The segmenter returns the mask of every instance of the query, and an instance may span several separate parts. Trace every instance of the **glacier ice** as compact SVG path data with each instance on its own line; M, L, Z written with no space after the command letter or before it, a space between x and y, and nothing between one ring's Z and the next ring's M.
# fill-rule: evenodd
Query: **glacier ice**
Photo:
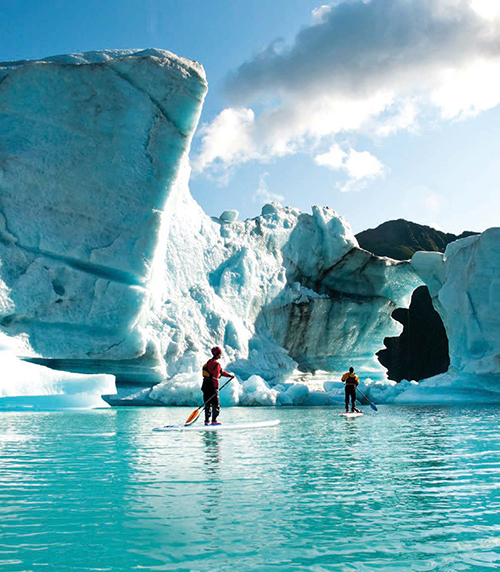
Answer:
M147 353L148 342L141 327L141 317L150 300L148 287L165 209L171 195L175 194L180 167L185 162L207 88L203 67L164 51L151 49L103 51L53 57L38 61L0 63L0 276L2 296L0 326L10 336L28 335L23 353L41 364L77 372L107 372L118 376L131 370L143 371L134 363Z
M363 387L370 397L388 402L412 398L415 383L390 384L375 356L385 337L397 335L402 328L390 316L395 307L407 307L413 289L426 282L445 323L450 341L453 370L475 375L498 374L498 326L488 309L498 306L498 229L449 245L445 255L418 252L410 264L376 256L360 248L347 222L331 208L314 206L310 214L274 203L264 205L260 216L239 222L237 210L226 210L218 217L208 217L190 195L188 152L207 89L203 67L168 52L153 49L90 52L0 65L0 330L17 341L16 354L33 363L19 362L47 381L45 367L87 375L83 378L55 371L51 381L38 383L49 391L59 379L101 388L108 402L121 405L198 404L200 397L200 369L213 344L224 346L224 366L238 376L221 395L223 405L325 405L343 402L342 385L334 380L352 364L363 377ZM94 378L90 373L115 375L117 390L109 386L109 376ZM437 382L430 380L420 385L431 388ZM465 312L463 323L455 312Z
M262 216L240 222L207 217L189 195L186 174L184 194L177 195L178 204L166 214L164 259L155 269L152 284L155 293L147 327L150 342L156 349L156 357L164 363L166 380L151 392L151 397L165 403L178 402L178 378L199 388L199 372L211 346L217 344L224 347L227 366L243 383L238 403L265 401L273 404L279 398L271 390L250 391L247 380L261 378L273 386L324 370L339 373L351 362L372 377L384 377L384 371L373 355L380 348L384 337L400 329L390 316L395 307L406 304L413 288L421 283L409 263L380 258L358 248L349 225L330 208L313 206L312 215L277 205L264 205ZM191 393L181 399L191 399Z
M449 339L450 367L446 376L440 378L443 382L449 378L463 379L472 384L477 383L487 385L489 379L494 384L498 384L500 369L500 228L490 228L481 234L458 240L448 245L444 254L421 252L414 255L412 259L412 266L428 286L436 309L441 316Z
M115 381L113 375L86 375L57 371L20 360L16 355L19 351L14 340L0 333L0 363L2 367L2 377L0 381L0 410L11 409L36 409L83 408L102 407L107 405L100 396L115 390Z

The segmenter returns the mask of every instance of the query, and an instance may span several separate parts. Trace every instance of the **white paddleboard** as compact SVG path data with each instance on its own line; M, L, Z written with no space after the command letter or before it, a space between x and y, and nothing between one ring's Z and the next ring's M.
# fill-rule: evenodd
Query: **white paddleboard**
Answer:
M200 431L212 431L235 430L253 429L267 427L277 426L281 422L278 420L271 420L268 421L240 423L230 424L232 423L217 425L209 425L205 426L204 424L188 426L168 426L153 428L153 431L161 432Z
M346 413L342 413L339 415L348 418L352 418L364 415L364 413L362 412L344 412Z

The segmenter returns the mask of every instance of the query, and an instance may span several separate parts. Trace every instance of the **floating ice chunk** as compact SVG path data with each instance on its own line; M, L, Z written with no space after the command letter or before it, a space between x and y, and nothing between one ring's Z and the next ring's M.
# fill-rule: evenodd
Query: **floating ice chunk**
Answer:
M16 347L13 340L0 333L0 366L2 373L0 380L0 409L24 408L41 409L77 408L82 409L106 406L105 402L100 398L103 393L113 393L115 389L115 381L112 375L83 375L53 370L45 367L24 362L15 356Z
M0 317L3 331L13 336L28 334L31 349L25 355L40 355L49 364L75 370L118 372L128 380L148 377L155 382L164 364L158 354L155 361L147 352L150 346L141 323L150 298L150 281L163 223L163 213L172 197L180 194L179 180L208 85L202 66L160 49L140 50L112 50L56 56L42 60L0 63L0 159L1 169L0 265ZM141 360L142 373L134 362Z
M242 383L243 392L240 398L241 405L275 405L277 401L278 393L275 389L271 389L267 382L259 376L254 375Z
M306 403L309 397L310 391L307 385L302 383L297 383L290 386L286 391L286 395L290 398L293 405L302 405Z
M498 384L498 377L493 375L485 376L461 375L451 372L438 375L411 386L406 386L391 402L399 404L426 404L431 405L491 403L500 403L500 388Z
M199 406L203 401L203 394L201 390L202 381L200 373L192 374L179 374L167 381L161 383L152 388L148 394L146 399L150 399L158 404L169 405ZM221 406L226 407L239 404L244 390L237 379L232 379L220 393L220 398ZM221 378L221 385L226 383L227 379Z

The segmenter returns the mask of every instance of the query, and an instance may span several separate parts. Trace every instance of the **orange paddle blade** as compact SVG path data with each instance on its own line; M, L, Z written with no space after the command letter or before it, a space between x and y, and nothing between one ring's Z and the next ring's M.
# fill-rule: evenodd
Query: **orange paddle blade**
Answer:
M199 416L201 411L201 407L198 408L190 414L185 423L185 426L191 425L192 424L197 420Z

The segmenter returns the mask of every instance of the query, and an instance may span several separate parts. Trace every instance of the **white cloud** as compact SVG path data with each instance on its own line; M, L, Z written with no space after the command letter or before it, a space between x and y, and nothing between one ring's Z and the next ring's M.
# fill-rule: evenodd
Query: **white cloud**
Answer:
M213 165L217 162L228 165L261 157L256 147L253 134L255 115L251 109L240 109L230 108L222 111L211 124L202 126L200 132L203 139L202 150L193 164L195 171L203 171L207 165Z
M259 187L254 194L253 198L254 202L265 203L271 202L275 201L281 203L285 200L284 196L280 194L270 192L268 188L267 179L269 173L265 172L260 175L259 182Z
M347 0L319 6L313 13L313 24L300 31L291 46L269 46L236 70L228 79L226 91L231 105L201 130L201 153L195 165L200 170L217 165L222 169L251 160L265 161L292 153L304 152L314 155L318 147L330 144L337 134L353 133L376 137L391 135L399 130L417 130L421 118L429 116L449 120L473 116L500 103L500 15L500 0L375 0L371 2ZM352 163L362 161L352 154Z
M342 150L340 146L335 144L330 149L328 152L315 156L315 162L319 165L327 167L333 170L341 169L344 165L344 161L348 153Z
M459 70L455 69L443 70L441 84L431 93L431 99L435 105L439 107L444 118L464 118L472 116L497 106L500 101L500 60L487 61L479 60Z
M346 192L358 189L363 188L369 180L382 176L385 172L385 167L376 157L367 151L359 152L351 148L347 152L343 151L339 145L334 144L327 153L320 154L315 157L315 162L319 165L338 171L343 171L348 175L348 180L339 186L341 191Z
M500 18L500 2L497 0L471 0L471 6L478 14L484 18L489 19Z
M333 4L326 4L312 10L312 20L314 25L322 24L324 23L328 14L333 8Z
M374 178L382 175L384 171L384 168L381 162L374 156L368 152L358 152L351 148L345 162L345 166L350 177L357 181L368 178Z

